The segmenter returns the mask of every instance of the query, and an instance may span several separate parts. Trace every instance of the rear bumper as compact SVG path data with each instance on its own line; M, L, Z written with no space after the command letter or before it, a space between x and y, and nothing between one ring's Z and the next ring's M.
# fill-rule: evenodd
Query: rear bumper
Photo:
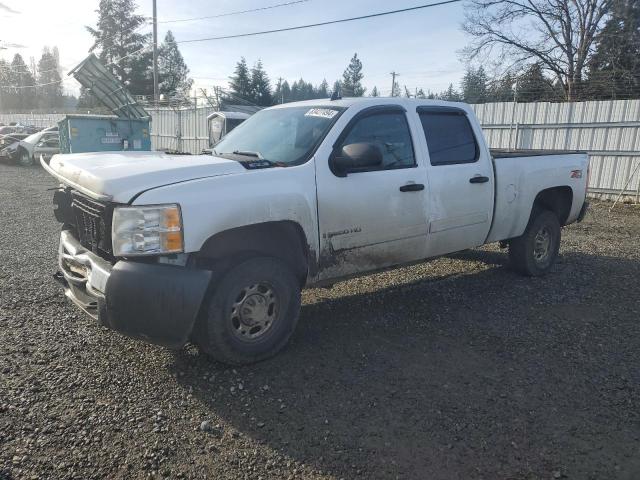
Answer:
M66 296L80 308L105 326L131 337L173 348L180 348L189 338L208 287L211 275L209 271L173 266L120 260L113 265L86 249L67 231L63 231L60 238L59 257L59 271L55 276L64 286Z

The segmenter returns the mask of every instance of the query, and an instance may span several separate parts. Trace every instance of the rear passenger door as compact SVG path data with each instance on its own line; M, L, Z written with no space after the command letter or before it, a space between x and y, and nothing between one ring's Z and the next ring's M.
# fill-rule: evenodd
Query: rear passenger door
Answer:
M434 256L476 247L483 244L490 229L493 210L494 180L492 161L477 139L483 132L473 130L476 123L470 121L465 110L453 107L437 107L419 107L417 111L421 123L428 154L427 166L430 191L428 256Z

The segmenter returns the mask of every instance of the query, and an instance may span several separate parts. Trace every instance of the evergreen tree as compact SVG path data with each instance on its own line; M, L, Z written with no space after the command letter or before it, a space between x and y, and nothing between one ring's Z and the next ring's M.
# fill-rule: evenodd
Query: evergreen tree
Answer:
M142 34L137 32L146 22L144 16L135 14L137 6L134 0L100 0L98 10L98 19L96 27L86 27L95 40L90 52L99 51L99 59L129 90L133 95L148 95L153 92L153 82L148 82L152 77L152 54L148 51L143 51L148 45L151 34Z
M307 82L303 83L303 99L306 100L317 98L316 95L316 90L311 82Z
M273 100L271 90L270 81L266 72L260 59L254 65L251 71L250 87L251 89L251 100L258 105L263 106L267 106L271 105Z
M187 97L190 89L193 84L193 80L188 77L189 71L182 55L179 50L178 45L171 31L168 31L163 42L158 51L158 70L159 92L169 97L181 96L182 97Z
M364 77L362 70L362 63L355 53L343 74L342 85L342 95L346 97L362 97L366 91L361 82Z
M611 15L601 32L597 35L595 52L590 63L587 90L590 96L598 98L640 98L640 3L636 0L617 0L613 2Z
M482 66L477 69L473 69L472 67L468 67L461 83L462 95L464 102L474 104L487 102L487 87L488 79L483 67Z
M100 104L95 96L89 91L83 87L80 87L80 95L77 102L77 108L81 110L92 111L102 111L104 107Z
M284 100L285 103L289 102L291 98L291 88L287 80L286 82L286 79L283 83L282 88L282 93Z
M488 87L487 96L488 96L487 101L494 102L509 102L514 100L514 90L516 79L511 73L507 73L502 77L491 83Z
M527 102L548 101L559 100L563 97L558 95L554 88L552 81L544 75L542 65L535 63L528 67L522 75L518 79L516 87L516 96L518 102Z
M56 48L52 51L47 47L45 47L37 66L38 73L37 82L40 85L37 90L38 96L37 100L39 108L60 108L63 104L63 90L61 80L59 60L59 55Z
M326 79L322 79L324 80L321 82L316 90L316 97L319 98L329 98L330 96L328 83Z
M378 97L380 96L379 92L377 88L377 86L374 86L371 92L370 96L373 97Z
M8 62L0 57L0 112L6 107L6 102L11 94L11 92L8 86L10 83L10 66Z
M427 97L424 92L422 88L421 88L419 89L418 89L416 94L416 98L421 99L426 99Z
M299 85L299 83L296 79L291 86L290 101L294 101L293 102L301 100L301 89Z
M340 81L341 80L336 80L333 85L331 93L331 95L334 95L337 91L339 95L342 96L342 85Z
M251 98L251 81L249 69L245 58L241 56L241 60L236 65L234 75L230 77L229 86L232 92L241 99L250 100Z
M440 99L447 101L461 101L461 97L460 93L456 91L452 84L450 84L447 90L436 96Z
M6 75L7 80L4 84L10 86L3 93L3 104L6 109L18 110L33 109L36 105L36 101L35 86L36 82L34 76L25 63L20 54L15 54L8 71Z

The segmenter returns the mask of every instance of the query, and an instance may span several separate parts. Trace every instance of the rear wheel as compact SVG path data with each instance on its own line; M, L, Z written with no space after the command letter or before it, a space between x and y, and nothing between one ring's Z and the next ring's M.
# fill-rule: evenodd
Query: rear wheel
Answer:
M555 213L547 210L536 210L533 215L523 235L509 242L509 255L512 265L519 273L529 276L540 276L546 274L552 267L557 259L561 238L561 226Z
M25 166L26 167L34 165L34 160L32 155L30 155L28 151L24 149L21 149L19 153L18 161L21 166Z
M300 308L300 284L293 272L280 260L268 257L256 257L244 261L229 270L219 281L208 302L208 308L195 338L201 349L218 361L236 365L253 363L273 356L286 345L297 324Z

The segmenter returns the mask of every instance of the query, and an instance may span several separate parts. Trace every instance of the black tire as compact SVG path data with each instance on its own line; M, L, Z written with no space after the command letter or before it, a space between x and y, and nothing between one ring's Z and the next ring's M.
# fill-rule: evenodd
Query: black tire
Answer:
M522 236L511 240L509 244L509 258L514 269L525 276L540 276L548 273L553 266L558 256L561 238L561 228L557 215L549 210L535 210ZM548 237L548 244L544 239Z
M279 259L267 257L255 257L242 261L233 267L218 281L208 300L208 305L197 329L195 340L203 351L218 361L233 365L251 364L271 357L281 350L288 342L296 326L299 317L301 301L301 289L299 281L291 270Z
M21 149L18 154L18 162L21 166L26 167L33 166L35 162L32 155L30 155L28 151L24 149Z

